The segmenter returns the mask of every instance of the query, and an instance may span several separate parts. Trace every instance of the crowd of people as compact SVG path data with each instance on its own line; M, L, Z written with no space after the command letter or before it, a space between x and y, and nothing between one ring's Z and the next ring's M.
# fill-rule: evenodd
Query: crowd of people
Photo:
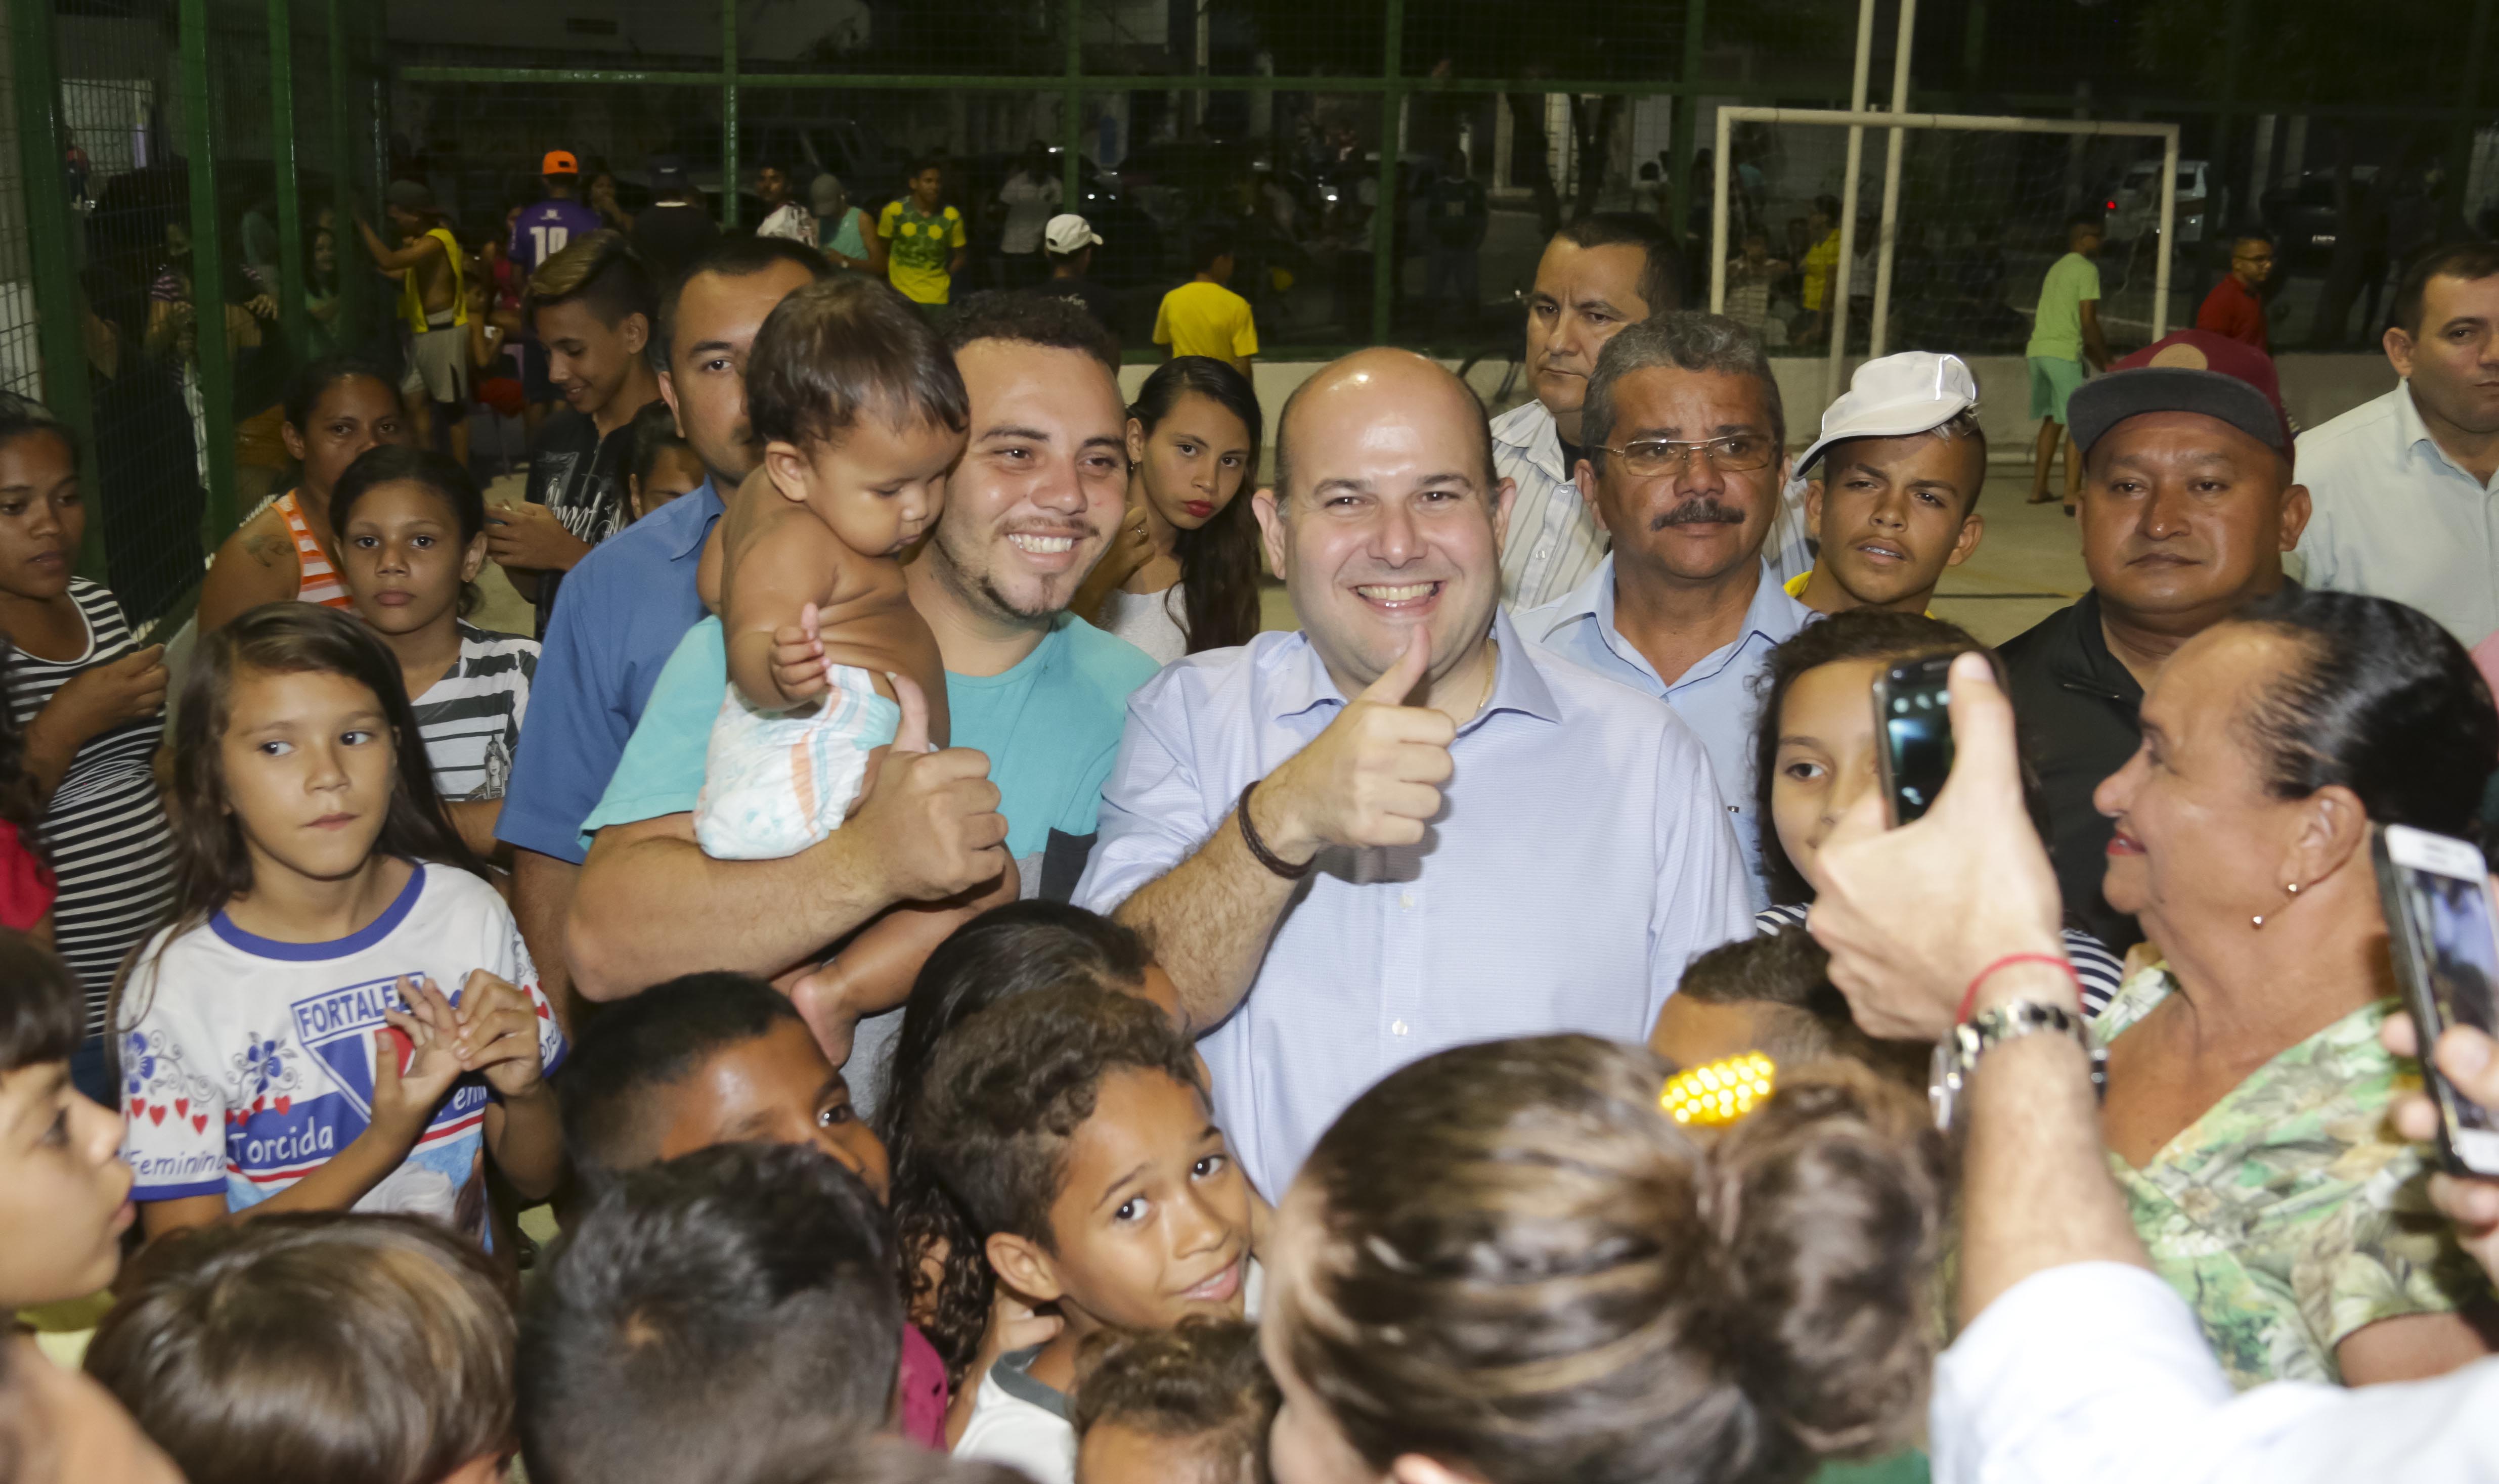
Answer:
M2499 254L2478 245L2425 258L2399 296L2396 392L2296 441L2262 356L2186 330L2053 394L2075 445L2087 595L1997 651L1927 612L1943 573L1980 544L1987 447L1968 367L1929 351L1871 361L1803 439L1747 326L1678 306L1673 241L1650 216L1594 216L1555 235L1527 302L1528 402L1497 419L1440 363L1377 348L1327 364L1269 414L1213 293L1169 311L1186 342L1125 400L1108 327L1050 283L930 301L960 248L919 184L873 221L894 281L845 271L849 228L715 237L672 266L563 193L514 223L515 313L564 406L536 429L525 500L499 505L420 433L436 365L473 366L465 257L427 227L374 252L406 274L410 373L342 356L309 363L282 402L298 481L216 554L188 657L137 646L109 590L70 574L82 520L77 445L38 404L0 404L0 1305L83 1316L0 1354L0 1480L130 1480L587 1481L1790 1481L1840 1461L1962 1480L2499 1477L2499 1182L2438 1162L2421 1057L2470 1105L2499 1110L2491 1027L2456 1024L2432 1048L2400 1010L2370 843L2381 825L2480 839L2499 758L2490 468L2499 449ZM1875 684L1905 661L1949 660L1953 764L1922 817L1890 828ZM535 604L535 636L469 622L488 562Z

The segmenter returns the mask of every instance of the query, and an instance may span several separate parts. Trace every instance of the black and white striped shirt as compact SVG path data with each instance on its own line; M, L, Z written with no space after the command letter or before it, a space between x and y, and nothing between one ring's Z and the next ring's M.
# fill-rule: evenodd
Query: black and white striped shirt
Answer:
M150 764L164 733L162 712L102 731L81 744L49 804L43 827L58 874L60 890L54 909L55 948L85 989L88 1034L102 1032L106 1001L122 956L160 924L173 895L172 843ZM138 647L117 602L107 588L74 577L67 592L83 617L89 639L84 654L55 661L18 650L10 667L9 699L14 719L21 730L67 682L81 672L122 658Z
M459 622L461 651L456 664L413 702L414 717L424 738L438 793L447 801L494 800L503 797L509 778L540 649L535 640L485 630Z
M2080 1001L2086 1016L2097 1016L2113 998L2123 979L2122 961L2096 937L2079 928L2061 929L2066 954L2081 984ZM1809 907L1803 904L1778 904L1760 910L1755 919L1758 931L1767 934L1805 922Z

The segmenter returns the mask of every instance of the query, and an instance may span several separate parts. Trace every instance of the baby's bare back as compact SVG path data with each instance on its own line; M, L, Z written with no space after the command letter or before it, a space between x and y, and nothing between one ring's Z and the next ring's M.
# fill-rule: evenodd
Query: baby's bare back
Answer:
M889 672L912 678L928 703L931 745L948 746L945 672L933 633L910 602L901 564L893 558L865 556L847 545L812 511L780 496L760 468L732 497L714 539L719 545L719 596L732 684L759 705L779 692L770 668L774 637L798 628L808 603L819 609L819 635L828 661L867 671L880 694L894 699Z

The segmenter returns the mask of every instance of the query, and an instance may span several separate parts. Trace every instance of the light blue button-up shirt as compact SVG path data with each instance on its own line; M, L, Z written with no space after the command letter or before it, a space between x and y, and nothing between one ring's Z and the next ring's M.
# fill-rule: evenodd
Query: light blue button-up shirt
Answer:
M1767 566L1736 640L1700 660L1671 686L1616 626L1615 561L1610 554L1588 578L1559 600L1516 617L1520 631L1582 665L1666 701L1698 737L1708 758L1718 797L1740 841L1757 906L1768 904L1759 883L1759 821L1755 818L1753 755L1759 700L1757 682L1767 668L1769 652L1820 615L1786 593Z
M1487 705L1456 732L1443 810L1417 847L1326 850L1287 906L1250 989L1236 1012L1202 1041L1221 1123L1259 1189L1279 1199L1315 1141L1353 1099L1390 1071L1443 1048L1484 1040L1573 1031L1641 1041L1693 955L1751 930L1741 853L1712 791L1700 743L1664 704L1525 643L1506 614L1496 617L1497 675ZM1181 863L1228 823L1242 790L1306 746L1347 704L1305 635L1271 631L1241 647L1195 654L1166 668L1131 697L1123 742L1103 795L1097 843L1074 901L1104 913Z

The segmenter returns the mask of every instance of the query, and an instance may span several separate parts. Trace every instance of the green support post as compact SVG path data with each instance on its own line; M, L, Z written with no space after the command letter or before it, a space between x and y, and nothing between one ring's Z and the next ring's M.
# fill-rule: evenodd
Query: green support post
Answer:
M1404 0L1385 0L1381 114L1380 163L1377 203L1370 229L1374 258L1371 343L1387 344L1392 337L1396 270L1395 222L1399 208L1395 194L1400 173L1400 124L1405 94L1402 71L1402 39Z
M1686 23L1682 48L1681 87L1675 99L1672 120L1672 140L1675 152L1675 165L1671 188L1671 210L1675 232L1679 238L1689 220L1699 141L1699 94L1703 72L1703 54L1707 0L1687 0ZM1729 161L1714 161L1714 170L1729 170Z
M350 257L360 247L353 240L356 206L352 190L355 133L351 120L353 92L345 0L327 0L330 114L330 164L335 233L334 245L341 302L341 339L347 343L361 343L370 332L370 264L364 259Z
M305 259L295 130L291 0L268 0L272 153L279 240L280 311L289 347L300 356L309 342L309 322L306 300Z
M71 215L64 177L65 131L60 110L50 0L11 0L11 33L20 166L37 316L38 339L45 405L69 429L91 478L97 465L83 322L83 297L77 284ZM80 573L97 581L105 578L104 520L88 520L78 560ZM124 347L124 355L137 355L136 347Z
M388 85L392 74L386 31L386 15L377 0L359 0L365 7L370 28L371 50L365 86L370 105L366 117L371 172L368 181L376 210L392 182L393 165L388 129ZM373 333L396 339L396 301L388 302Z
M2230 200L2228 219L2216 210L2223 204L2214 193L2228 194L2233 174L2233 152L2241 83L2239 60L2246 47L2249 0L2229 0L2225 13L2219 112L2214 124L2201 243L2209 245L2219 238L2223 242L2237 220L2249 215L2252 203L2261 195L2261 183L2252 182L2249 202ZM2186 238L2183 222L2173 242L2160 243L2160 250L2170 255L2173 285L2185 278L2189 321L2217 277L2208 253L2200 248L2181 253Z
M1062 100L1062 210L1081 213L1084 200L1081 163L1083 92L1083 42L1082 31L1084 0L1065 0L1062 16L1065 85Z
M739 221L739 79L736 0L722 0L722 49L723 192L722 224L733 230Z
M225 258L217 198L209 0L179 0L180 84L188 173L192 241L191 283L199 396L203 404L208 486L202 537L211 552L236 526L235 436L232 398L232 371L223 306Z
M2476 0L2459 86L2448 168L2448 187L2459 201L2470 174L2481 77L2486 56L2492 18L2492 0Z

